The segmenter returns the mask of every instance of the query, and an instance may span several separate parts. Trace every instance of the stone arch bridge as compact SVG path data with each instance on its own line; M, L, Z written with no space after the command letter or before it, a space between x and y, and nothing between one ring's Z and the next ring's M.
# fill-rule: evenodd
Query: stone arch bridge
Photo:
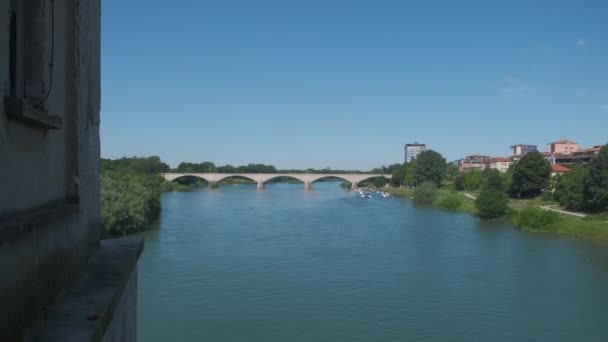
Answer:
M270 174L266 173L164 173L163 176L165 180L172 181L181 177L190 176L200 178L211 184L216 183L224 179L232 177L240 177L252 180L257 183L257 188L264 188L264 183L272 179L280 177L287 177L295 179L304 183L304 188L309 189L312 183L320 179L333 177L341 179L351 183L351 188L356 189L359 183L370 178L381 177L390 179L392 175L378 174L320 174L298 173L274 173Z

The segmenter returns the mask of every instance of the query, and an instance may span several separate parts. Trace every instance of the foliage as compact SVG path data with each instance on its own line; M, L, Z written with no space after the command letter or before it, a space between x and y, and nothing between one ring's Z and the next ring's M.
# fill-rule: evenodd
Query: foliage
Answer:
M101 164L101 209L102 223L107 232L119 234L130 233L141 229L158 217L160 210L160 186L163 180L159 173L169 171L169 167L157 157L134 158L123 158L114 160L102 159Z
M432 150L427 150L420 153L413 161L411 167L413 167L413 174L415 183L432 182L437 186L440 186L446 175L447 167L446 161L441 154Z
M438 206L444 209L451 210L457 210L463 206L464 202L460 196L454 194L450 194L440 198L437 202Z
M483 187L487 189L493 189L502 191L506 191L504 184L505 182L503 174L499 171L494 169L495 170L489 169L491 170L486 170L482 172L483 178Z
M121 172L107 171L102 173L101 178L101 209L102 223L106 230L113 233L122 234L133 232L141 229L158 217L160 210L160 184L162 180L160 176L134 172Z
M513 221L516 226L522 229L544 231L553 231L557 229L562 218L555 213L534 207L527 207L520 211L516 214Z
M586 206L584 195L585 195L585 186L589 173L587 168L579 168L573 171L556 177L555 189L553 193L554 199L558 201L559 204L569 210L584 210Z
M101 159L101 168L102 172L131 172L151 174L158 174L168 172L170 171L170 167L166 164L162 162L158 156L153 156L149 157L140 158L136 157L129 158L125 157L113 160L107 159Z
M483 173L478 170L471 170L463 173L462 179L463 189L469 191L474 191L480 189L482 185L484 180Z
M397 167L394 167L392 172L392 176L390 180L390 184L394 186L399 186L404 185L405 178L408 167L408 164L402 164Z
M508 205L508 199L505 193L502 178L498 171L494 170L494 172L487 172L485 181L481 192L475 201L475 206L477 210L477 214L479 217L491 219L492 218L498 218L503 216L507 213Z
M458 166L452 163L451 163L447 165L446 170L446 180L455 181L456 177L460 174Z
M368 186L379 188L384 186L390 181L384 177L374 177L366 180L360 183L359 186L367 187Z
M515 165L513 172L512 183L510 189L511 195L518 198L531 198L539 196L543 190L547 187L551 171L551 167L548 161L546 161L540 152L535 151L529 153L524 156Z
M465 174L464 173L460 173L454 177L454 181L453 186L454 184L454 190L460 191L465 190L464 183L464 178Z
M432 204L437 196L437 188L434 182L428 181L423 183L418 187L414 190L413 199L414 203L419 204Z
M482 218L486 218L489 219L494 218L498 218L503 216L507 213L508 205L508 199L506 195L503 191L495 189L484 189L479 195L475 201L475 206L477 210L477 215Z
M608 211L608 145L604 145L600 150L599 154L593 159L591 161L588 166L589 171L588 176L585 182L584 198L589 210L592 212Z

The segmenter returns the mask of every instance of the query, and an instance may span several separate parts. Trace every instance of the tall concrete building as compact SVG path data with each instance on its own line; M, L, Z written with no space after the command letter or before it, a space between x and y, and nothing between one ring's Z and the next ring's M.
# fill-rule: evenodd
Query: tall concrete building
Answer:
M143 246L142 240L137 238L101 240L100 185L100 30L101 0L2 0L0 4L0 282L0 341L136 341L137 261Z
M405 147L405 163L409 163L414 158L418 156L421 152L426 150L427 149L425 144L421 144L416 142L414 143L406 144Z

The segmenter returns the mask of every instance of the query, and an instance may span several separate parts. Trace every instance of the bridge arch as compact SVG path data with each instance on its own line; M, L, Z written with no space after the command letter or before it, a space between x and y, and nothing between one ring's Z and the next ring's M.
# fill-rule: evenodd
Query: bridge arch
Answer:
M246 174L227 174L225 175L221 174L217 174L222 176L217 176L214 180L214 182L218 182L219 183L220 181L225 180L231 178L240 178L250 180L254 182L258 182L258 180Z
M261 181L264 183L265 183L277 178L288 178L297 180L303 183L306 183L306 179L303 177L299 176L296 174L274 174L266 177Z
M169 181L174 181L181 178L188 177L192 177L204 180L208 183L211 183L212 181L204 176L194 173L190 174L188 173L184 173L182 174L164 175L164 178Z

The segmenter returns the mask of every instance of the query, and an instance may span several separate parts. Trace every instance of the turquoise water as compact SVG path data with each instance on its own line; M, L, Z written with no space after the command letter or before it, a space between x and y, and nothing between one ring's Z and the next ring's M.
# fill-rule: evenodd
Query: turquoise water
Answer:
M302 184L272 183L262 190L256 190L255 185L225 186L188 192L162 194L163 211L158 226L144 233L146 244L139 265L138 325L140 341L538 341L608 341L608 247L599 244L540 234L523 233L506 224L482 222L466 214L416 207L407 199L361 199L353 192L340 188L338 182L319 182L306 192Z

